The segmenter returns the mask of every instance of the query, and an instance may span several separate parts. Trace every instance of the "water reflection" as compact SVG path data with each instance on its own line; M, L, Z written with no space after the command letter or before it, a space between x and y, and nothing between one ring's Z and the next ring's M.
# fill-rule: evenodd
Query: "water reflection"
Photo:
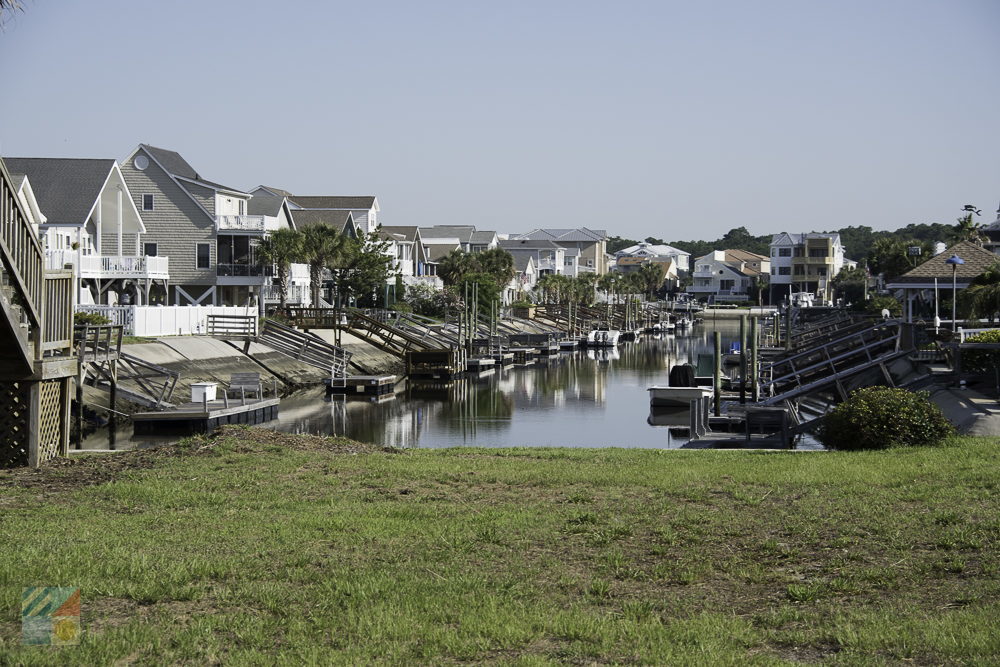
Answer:
M660 448L679 448L687 443L686 434L670 428L688 425L686 413L650 412L647 386L666 383L670 366L679 363L696 363L699 354L711 353L713 327L695 325L690 332L643 337L613 349L564 352L524 365L510 366L452 382L401 382L396 394L377 397L325 398L321 389L301 392L282 399L279 420L269 425L284 432L345 435L366 442L403 447L502 446L548 446ZM129 446L149 446L175 440L169 437L128 438L132 433L119 432L119 443L129 439ZM724 348L739 337L737 322L718 322ZM85 448L107 448L106 428L88 438Z
M621 344L617 350L592 350L562 353L527 364L500 369L452 382L413 382L401 384L397 395L376 401L351 398L324 399L314 391L283 399L278 430L342 435L369 442L403 447L500 446L546 446L671 448L683 446L688 440L667 427L687 424L687 417L651 415L646 388L653 383L665 383L671 365L697 361L697 355L711 352L712 330L696 326L689 335L647 336L635 342ZM739 336L736 324L719 324L724 346Z

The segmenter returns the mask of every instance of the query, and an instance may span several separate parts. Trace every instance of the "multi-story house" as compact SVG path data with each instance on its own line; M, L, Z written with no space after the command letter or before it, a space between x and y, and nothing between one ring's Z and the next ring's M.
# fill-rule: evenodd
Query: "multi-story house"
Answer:
M355 223L363 234L368 234L377 230L379 225L378 218L380 207L376 196L372 195L354 196L308 196L292 195L283 190L263 186L259 186L255 191L263 189L275 194L281 194L287 197L293 210L305 210L350 212Z
M653 261L662 261L673 260L673 264L677 271L686 272L690 270L690 254L680 249L667 245L641 242L635 245L620 250L615 253L615 258L619 260L624 257L635 258L647 258ZM627 265L634 265L636 262L626 262Z
M406 286L418 283L425 283L438 287L442 286L439 278L429 272L427 257L427 248L424 244L418 226L380 226L380 233L383 238L390 241L390 250L396 259L395 268Z
M695 259L692 282L687 291L697 298L702 298L711 302L722 301L745 301L754 296L758 279L765 279L769 275L770 263L767 257L740 250L717 250Z
M549 240L566 248L576 248L579 252L578 271L596 273L600 275L606 274L609 269L606 251L607 234L605 230L593 230L586 228L569 229L565 228L547 228L533 230L524 234L511 235L511 239Z
M771 302L775 303L794 293L812 293L826 303L832 298L831 281L844 266L844 249L838 233L815 233L791 234L783 232L774 236L770 244L771 274Z
M436 225L431 227L420 227L420 234L426 244L433 245L450 244L457 241L464 252L480 252L498 247L499 238L494 230L477 230L475 226L469 225Z
M499 247L511 254L516 260L521 257L531 257L533 261L532 269L537 277L553 274L566 275L566 253L567 249L549 240L514 239L499 241Z
M147 231L118 163L111 159L8 158L6 162L13 174L20 174L18 189L23 203L37 223L37 232L45 250L47 269L73 268L76 304L144 304L165 299L169 275L168 256L149 252Z

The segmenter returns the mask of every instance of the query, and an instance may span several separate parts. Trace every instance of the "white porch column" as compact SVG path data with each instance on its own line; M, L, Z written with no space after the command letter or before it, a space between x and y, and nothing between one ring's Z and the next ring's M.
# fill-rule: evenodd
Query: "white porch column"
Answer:
M121 187L119 185L117 192L117 239L118 249L117 254L120 259L123 254L123 210L122 206L123 194ZM118 264L122 264L120 260Z

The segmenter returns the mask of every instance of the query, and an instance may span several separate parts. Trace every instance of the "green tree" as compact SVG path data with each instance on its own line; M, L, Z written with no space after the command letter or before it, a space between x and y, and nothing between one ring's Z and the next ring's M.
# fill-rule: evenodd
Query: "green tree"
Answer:
M459 249L455 249L441 259L438 265L437 274L441 279L445 285L454 285L463 281L465 276L475 270L473 256Z
M272 266L274 271L273 278L279 293L279 308L283 311L287 306L287 295L290 276L290 267L292 263L300 261L303 256L303 233L290 229L279 229L262 239L256 248L256 256L259 264L263 266Z
M638 242L632 239L625 238L618 236L610 236L606 242L606 251L611 254L615 254L618 251L637 244Z
M954 233L956 241L967 241L982 245L984 237L981 224L973 221L973 213L970 212L968 215L958 218L957 223L954 227Z
M471 263L475 271L493 276L499 288L503 288L515 277L516 273L513 255L501 248L495 248L473 254Z
M862 267L843 268L831 281L834 292L835 298L843 299L845 303L852 304L857 307L861 307L865 300L867 273Z
M992 265L983 273L972 280L968 288L960 294L960 304L968 317L977 318L989 318L991 325L1000 312L1000 261Z
M358 304L376 305L384 291L384 287L394 274L394 259L387 254L389 243L380 237L377 232L371 232L363 239L350 239L340 262L334 271L337 281L338 289L347 296L353 296Z
M303 238L302 242L303 248L302 259L309 265L312 302L315 306L319 306L324 270L328 269L332 270L345 262L349 254L353 251L351 239L330 225L322 224L306 226L302 231Z

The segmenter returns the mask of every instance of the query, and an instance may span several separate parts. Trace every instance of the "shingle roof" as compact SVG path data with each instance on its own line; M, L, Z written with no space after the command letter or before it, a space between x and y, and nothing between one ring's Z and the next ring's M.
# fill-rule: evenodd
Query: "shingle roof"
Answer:
M293 220L297 229L312 225L323 224L329 225L339 231L344 232L348 225L353 222L353 217L350 211L346 210L342 211L316 210L296 210L291 212Z
M762 268L764 262L770 262L769 257L743 250L737 249L728 249L724 251L725 253L726 262L742 262L746 264L744 273L759 274L763 273Z
M84 224L115 162L113 159L29 158L4 158L9 171L25 174L29 180L40 210L50 223Z
M646 251L654 254L658 256L681 255L691 255L685 251L665 244L652 244L643 242L621 250L616 253L616 256L631 255L641 251Z
M374 205L376 196L299 196L289 195L290 200L305 209L361 210L371 209Z
M496 232L488 230L473 231L470 239L470 243L481 244L487 244L492 242L496 236Z
M533 256L525 253L519 253L514 255L514 267L517 272L524 273L527 269L527 268L533 261Z
M382 225L382 230L390 233L403 235L404 239L411 242L415 241L418 233L418 227L414 226L386 226Z
M258 186L265 189L279 196L291 198L293 195L289 192L285 190L268 186L262 185Z
M889 287L920 283L924 284L932 282L936 278L940 281L951 281L953 272L952 265L945 263L953 254L957 254L965 263L957 266L955 273L957 283L967 285L971 280L984 272L995 263L1000 262L1000 256L996 255L969 241L964 241L950 247L943 252L930 258L910 271L890 281Z
M430 227L421 227L420 231L422 238L428 239L453 238L458 238L461 243L465 244L469 244L475 232L475 226L443 225L437 225Z
M438 262L454 250L460 249L460 245L458 243L450 244L452 243L434 244L424 244L427 252L427 261L432 262Z
M144 144L139 145L160 164L167 172L173 176L194 181L209 188L226 190L242 194L243 190L203 179L185 159L177 152Z
M274 196L261 193L257 193L252 196L247 206L247 211L249 215L277 216L281 209L284 200L282 196Z

